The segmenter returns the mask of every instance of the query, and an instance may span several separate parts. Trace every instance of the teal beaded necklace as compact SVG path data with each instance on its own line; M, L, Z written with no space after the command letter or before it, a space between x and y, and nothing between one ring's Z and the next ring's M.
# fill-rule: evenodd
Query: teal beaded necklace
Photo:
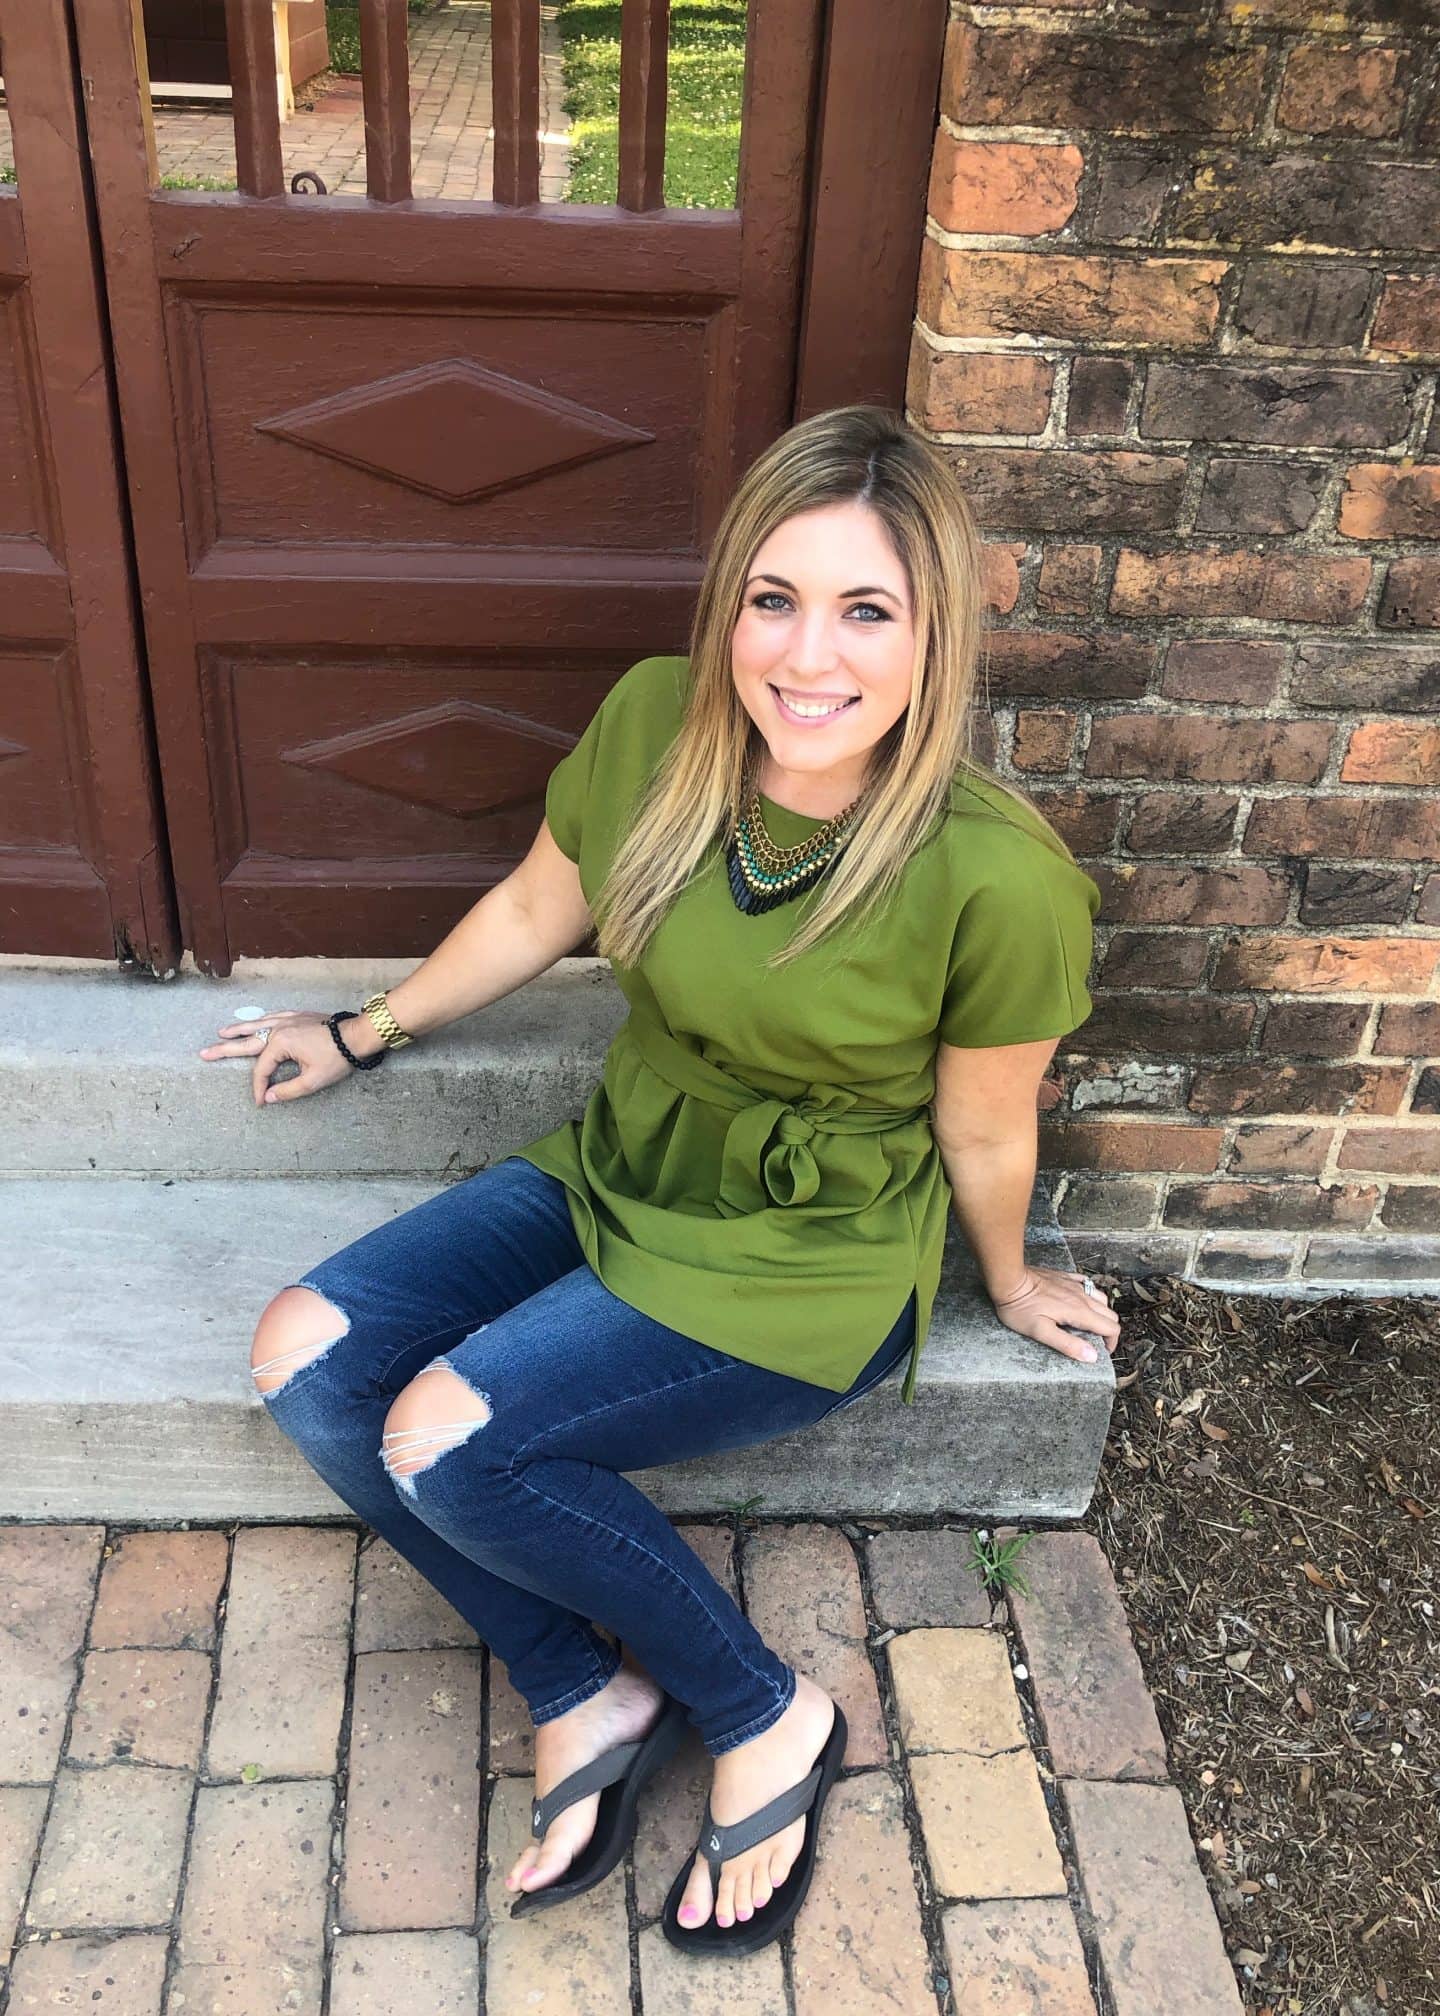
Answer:
M761 914L806 892L833 865L847 837L844 831L859 809L859 797L815 831L790 847L780 848L768 834L760 807L757 765L749 765L742 788L743 812L733 820L726 856L730 889L737 908L746 914Z

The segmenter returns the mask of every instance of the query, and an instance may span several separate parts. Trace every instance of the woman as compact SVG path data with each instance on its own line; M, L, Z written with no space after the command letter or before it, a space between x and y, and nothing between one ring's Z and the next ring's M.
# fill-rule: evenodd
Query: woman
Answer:
M639 1788L692 1722L715 1763L697 1854L676 1873L663 1920L671 1942L695 1953L755 1951L792 1921L809 1885L823 1801L844 1757L839 1704L772 1651L664 1515L619 1473L791 1434L868 1395L906 1358L902 1402L912 1401L952 1202L1002 1322L1045 1347L1094 1360L1086 1331L1112 1350L1119 1325L1093 1283L1024 1263L1023 1230L1035 1172L1037 1088L1059 1038L1083 1021L1096 889L1037 812L970 761L968 731L983 611L982 544L945 458L888 411L858 405L794 426L749 469L717 530L685 658L646 658L621 677L547 783L546 816L530 853L402 983L353 1014L280 1013L224 1028L202 1057L252 1056L256 1103L303 1097L519 987L596 932L630 1008L583 1114L355 1241L276 1295L258 1324L251 1365L269 1411L333 1489L437 1587L501 1659L536 1724L534 1836L507 1876L518 1913L589 1889L624 1853Z

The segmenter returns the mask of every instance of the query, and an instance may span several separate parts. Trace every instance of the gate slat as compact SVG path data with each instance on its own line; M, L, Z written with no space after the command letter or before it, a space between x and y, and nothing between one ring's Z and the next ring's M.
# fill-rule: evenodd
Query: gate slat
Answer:
M234 135L238 187L243 194L266 198L284 194L274 10L268 0L224 0L233 109Z
M619 118L619 163L617 204L631 211L650 211L664 207L664 165L668 75L669 0L622 0Z
M360 0L360 37L368 196L376 202L408 201L412 192L410 99L406 0Z
M493 201L515 207L539 202L540 0L492 0L492 112L494 131Z

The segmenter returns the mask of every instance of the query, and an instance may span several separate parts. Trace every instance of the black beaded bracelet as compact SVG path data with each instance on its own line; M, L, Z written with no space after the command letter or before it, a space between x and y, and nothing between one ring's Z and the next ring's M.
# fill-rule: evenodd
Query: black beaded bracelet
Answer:
M360 1070L369 1070L382 1063L387 1055L387 1049L383 1047L377 1052L367 1057L356 1056L347 1046L339 1033L338 1024L342 1019L352 1019L357 1011L340 1010L325 1018L327 1027L341 1053L351 1065Z

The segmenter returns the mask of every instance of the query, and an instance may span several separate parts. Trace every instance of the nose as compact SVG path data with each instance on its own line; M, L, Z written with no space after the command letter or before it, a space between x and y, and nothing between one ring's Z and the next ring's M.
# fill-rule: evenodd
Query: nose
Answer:
M802 615L798 624L791 629L786 656L788 666L794 673L796 686L816 683L836 666L840 659L830 615L825 610L814 610Z

